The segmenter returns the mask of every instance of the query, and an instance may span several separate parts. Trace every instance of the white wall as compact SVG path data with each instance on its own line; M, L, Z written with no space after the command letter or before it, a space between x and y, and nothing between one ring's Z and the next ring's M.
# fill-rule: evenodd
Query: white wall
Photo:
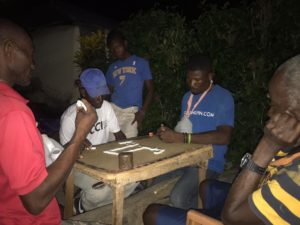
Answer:
M36 69L33 73L33 77L38 77L41 81L42 85L42 89L46 96L51 98L57 99L58 101L71 103L73 101L78 97L78 90L74 86L74 80L77 78L80 71L73 61L75 53L80 47L79 39L80 35L79 27L71 25L55 25L57 26L48 27L38 30L32 33L35 47L35 53Z

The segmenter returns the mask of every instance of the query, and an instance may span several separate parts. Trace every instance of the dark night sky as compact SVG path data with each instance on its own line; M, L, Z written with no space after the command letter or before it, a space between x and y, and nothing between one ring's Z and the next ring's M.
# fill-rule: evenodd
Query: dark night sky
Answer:
M54 20L63 20L65 19L63 15L67 12L75 15L79 13L82 14L92 14L110 19L116 23L127 19L132 14L136 13L141 10L146 10L154 7L163 9L167 9L167 8L180 13L190 19L197 18L201 12L201 2L205 2L202 0L139 0L112 1L90 0L33 0L22 1L16 0L0 0L0 14L8 17L26 26L35 26L50 23ZM223 5L226 0L207 0L206 3ZM230 0L231 3L239 2L239 0L234 1ZM60 9L64 7L64 12Z

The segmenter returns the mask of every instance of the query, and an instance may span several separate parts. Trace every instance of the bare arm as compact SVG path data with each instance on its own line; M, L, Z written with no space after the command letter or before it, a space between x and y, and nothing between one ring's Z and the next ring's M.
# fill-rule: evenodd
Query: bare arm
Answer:
M262 167L267 167L280 148L282 147L282 143L284 143L286 147L299 143L300 131L300 123L292 116L285 113L281 114L277 114L269 120L266 126L267 131L259 143L253 155L252 160L258 165ZM232 186L224 206L222 214L222 221L227 225L246 224L263 224L261 221L251 210L248 203L248 197L257 189L261 176L251 171L244 169L237 178Z
M222 214L222 220L225 225L248 224L264 224L251 210L248 203L248 198L257 188L262 175L260 175L251 171L244 169L239 175L236 179L231 188L228 196L225 203ZM252 160L258 165L262 167L267 167L271 161L274 155L272 150L279 147L275 145L266 138L262 138L257 147L253 155Z
M139 111L135 114L135 118L132 123L133 124L136 120L137 122L139 127L141 125L144 119L146 113L152 101L154 91L154 87L153 82L152 80L145 80L144 82L146 89L146 94L145 98L144 103L140 111Z
M80 153L81 145L85 139L93 124L96 122L97 116L94 110L91 106L87 101L83 100L87 108L87 112L79 111L76 118L76 130L71 140L66 148L63 152L53 164L47 168L48 175L44 181L36 188L31 192L25 195L20 196L22 202L24 206L30 213L35 215L39 214L44 210L55 195L60 186L62 185L68 176L72 168L74 163L78 157Z
M229 144L231 137L233 129L233 127L229 126L219 126L215 131L211 131L200 133L192 134L191 138L192 142L192 143L207 144L212 144L225 145ZM166 127L164 131L160 128L157 133L158 135L163 141L168 142L184 142L184 135L181 133L176 132Z

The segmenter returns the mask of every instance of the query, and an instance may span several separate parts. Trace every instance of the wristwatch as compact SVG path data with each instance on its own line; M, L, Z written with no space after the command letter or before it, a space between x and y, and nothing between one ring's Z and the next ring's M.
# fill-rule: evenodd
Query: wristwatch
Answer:
M267 168L261 167L256 164L251 158L252 158L251 154L247 153L242 157L240 167L246 169L247 169L253 172L257 173L261 175L264 175L266 171Z

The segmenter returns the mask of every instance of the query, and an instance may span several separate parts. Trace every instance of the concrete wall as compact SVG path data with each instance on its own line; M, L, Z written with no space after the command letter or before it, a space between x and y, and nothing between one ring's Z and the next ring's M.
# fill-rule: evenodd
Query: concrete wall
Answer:
M55 25L57 26L48 27L32 32L35 48L35 53L36 69L33 74L34 79L39 80L41 85L39 93L32 97L31 101L40 102L46 101L47 105L64 104L68 104L74 101L78 96L78 90L74 86L74 80L78 77L80 70L73 61L75 53L80 47L79 41L80 33L79 27L74 25Z

